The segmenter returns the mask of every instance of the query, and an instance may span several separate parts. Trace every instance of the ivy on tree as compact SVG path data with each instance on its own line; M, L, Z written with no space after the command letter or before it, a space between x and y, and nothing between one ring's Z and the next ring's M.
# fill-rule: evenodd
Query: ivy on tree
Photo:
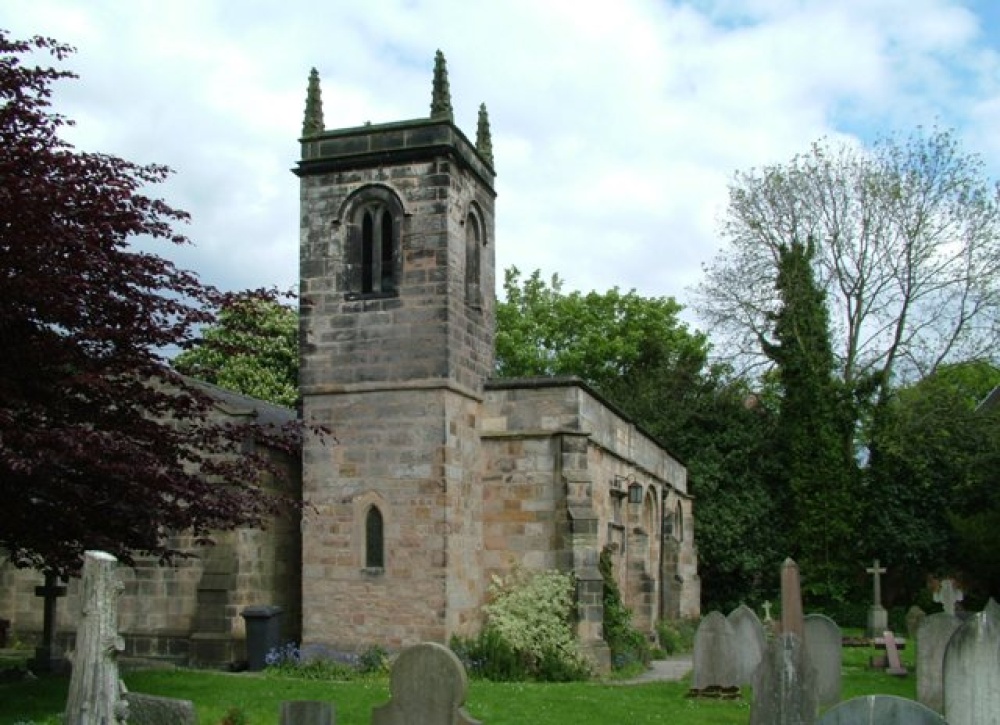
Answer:
M856 477L852 451L845 441L851 441L854 418L844 387L836 377L825 298L814 278L810 260L816 249L811 242L792 241L780 247L776 287L782 305L773 316L773 341L762 336L760 342L765 353L776 365L775 371L781 394L778 415L776 449L793 531L791 539L796 559L810 575L806 589L828 602L842 600L852 563L861 556L857 550L852 558L850 546L857 534Z
M130 241L137 236L172 244L188 243L173 227L188 215L143 192L168 176L165 166L136 164L111 155L80 152L59 137L59 130L72 122L51 110L52 85L74 75L62 69L29 65L29 56L49 55L59 62L73 52L71 47L41 36L19 41L0 30L0 347L0 502L0 547L15 565L41 567L64 575L78 570L85 549L102 549L129 563L139 553L169 559L182 553L169 535L184 530L205 541L214 530L259 523L277 504L260 486L267 464L257 455L237 453L248 435L257 435L276 447L295 444L279 431L212 423L212 400L173 371L159 351L187 343L198 325L212 324L221 295L162 257L131 248Z

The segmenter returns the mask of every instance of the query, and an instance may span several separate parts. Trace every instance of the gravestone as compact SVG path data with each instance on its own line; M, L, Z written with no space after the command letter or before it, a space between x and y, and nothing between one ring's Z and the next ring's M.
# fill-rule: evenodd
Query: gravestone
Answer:
M763 659L754 676L754 698L751 707L750 725L811 725L815 723L818 710L818 699L816 683L816 673L805 652L804 625L798 567L792 559L786 559L781 572L782 602L781 631L767 643Z
M880 636L888 627L888 615L881 601L881 575L886 573L887 569L880 566L879 560L875 559L872 567L865 570L873 576L873 603L869 609L867 625L867 635L872 638Z
M949 725L1000 725L1000 653L1000 608L994 600L990 599L985 609L971 618L955 631L948 644L945 652L943 673L944 715Z
M279 725L335 725L334 707L332 703L319 701L286 701L281 703L280 718Z
M883 636L888 664L886 671L890 675L903 677L907 675L907 670L902 664L900 658L895 637L891 630L886 630L883 634Z
M127 692L124 696L128 704L128 725L197 725L197 718L193 701L155 696L132 692Z
M108 725L127 722L128 709L119 675L117 656L124 648L124 642L118 634L118 599L124 587L117 575L118 560L109 553L98 551L86 551L84 555L76 646L64 720L65 725Z
M782 566L781 575L781 633L794 633L800 638L804 637L804 624L801 594L800 574L798 566L791 558L787 558Z
M386 704L373 709L372 725L409 725L416 723L423 725L479 725L479 721L472 719L463 709L467 688L467 677L462 663L450 649L437 643L428 642L413 646L403 651L394 662L390 677L390 701Z
M55 574L46 572L43 585L35 587L35 595L43 598L43 631L40 645L35 649L35 656L28 664L29 668L34 672L39 674L59 671L65 669L67 662L61 657L55 642L55 630L57 618L57 604L58 598L66 596L67 587L59 583Z
M717 611L713 611L703 618L696 631L694 642L693 661L693 670L691 687L696 690L702 690L709 687L732 687L738 684L738 668L734 650L735 642L735 634L727 618Z
M949 640L962 623L956 616L939 611L926 617L917 633L917 698L921 703L937 712L943 712L943 680L944 656Z
M842 634L838 625L829 617L819 614L809 614L804 619L805 643L807 656L816 672L817 697L821 706L828 706L838 703L841 697L842 675Z
M763 656L766 640L763 626L755 612L745 605L740 605L727 616L727 620L732 631L732 639L733 657L736 663L736 685L751 684L754 673Z
M750 725L811 725L815 723L818 710L818 698L815 671L806 655L804 641L796 633L779 633L768 644L760 666L755 674L753 687L754 693L751 711Z
M933 601L941 604L945 613L952 615L956 615L956 605L964 599L964 594L954 581L949 578L941 581L938 589L933 595Z
M907 637L915 642L919 629L926 617L926 614L923 609L914 604L907 612L906 617Z
M871 695L851 699L835 706L826 712L818 721L818 725L946 725L945 720L937 713L921 704L909 699L890 695Z

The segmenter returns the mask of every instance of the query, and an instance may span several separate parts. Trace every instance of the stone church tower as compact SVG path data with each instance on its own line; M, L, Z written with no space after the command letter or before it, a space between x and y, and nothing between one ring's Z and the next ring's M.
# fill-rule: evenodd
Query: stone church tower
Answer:
M310 437L303 449L303 643L354 649L378 642L391 648L423 640L445 642L453 634L470 634L477 630L484 586L481 572L483 490L477 472L484 382L493 368L495 258L494 249L494 176L488 121L483 107L475 146L454 124L444 59L437 53L430 117L337 130L324 129L318 76L311 73L298 174L301 192L301 392L304 420L327 426L337 440L325 443Z

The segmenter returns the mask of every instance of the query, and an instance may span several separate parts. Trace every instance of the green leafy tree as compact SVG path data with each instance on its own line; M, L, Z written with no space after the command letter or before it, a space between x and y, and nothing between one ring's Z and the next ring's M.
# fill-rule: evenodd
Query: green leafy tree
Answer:
M294 406L298 398L298 315L295 309L282 304L272 292L260 290L227 295L223 301L217 324L205 328L199 340L173 360L175 369L184 374L242 394L288 407Z
M697 366L704 363L708 343L702 335L691 332L678 316L682 308L673 298L645 298L632 291L624 293L615 288L603 293L563 292L563 283L556 274L547 285L537 270L522 281L519 269L512 267L505 271L504 289L505 298L497 307L496 360L498 374L502 377L552 376L574 375L603 392L613 389L622 379L648 365L692 359Z
M824 600L834 602L844 598L855 560L860 560L861 552L849 550L857 532L855 472L851 445L854 416L842 383L836 378L824 294L816 284L810 262L815 247L809 242L794 241L780 249L776 287L782 304L773 317L773 341L761 336L761 348L776 365L776 378L780 393L776 451L792 526L792 553L806 574L804 589Z
M996 410L980 410L977 405L1000 381L1000 370L984 360L941 366L934 374L900 390L879 411L872 424L873 449L865 480L866 546L870 556L878 556L890 567L886 598L903 602L915 599L927 575L962 575L967 588L983 597L1000 595L1000 568L994 553L1000 544L1000 418Z

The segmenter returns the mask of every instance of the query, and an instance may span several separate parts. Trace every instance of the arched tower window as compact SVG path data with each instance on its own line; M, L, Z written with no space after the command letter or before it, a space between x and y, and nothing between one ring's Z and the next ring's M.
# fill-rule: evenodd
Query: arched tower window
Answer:
M396 242L394 238L394 222L392 212L380 204L367 204L363 209L361 241L361 287L359 291L363 294L392 292L395 288L395 277L394 262Z
M469 213L466 220L465 229L466 233L465 248L465 278L466 300L467 304L478 309L482 304L481 281L481 248L483 244L483 236L477 216L473 213Z
M379 186L371 186L358 191L353 200L348 202L347 225L344 255L343 288L347 296L392 295L398 291L401 268L400 237L403 210L398 198L390 189Z
M365 567L372 569L383 569L385 564L383 518L381 513L376 506L370 506L365 518Z

